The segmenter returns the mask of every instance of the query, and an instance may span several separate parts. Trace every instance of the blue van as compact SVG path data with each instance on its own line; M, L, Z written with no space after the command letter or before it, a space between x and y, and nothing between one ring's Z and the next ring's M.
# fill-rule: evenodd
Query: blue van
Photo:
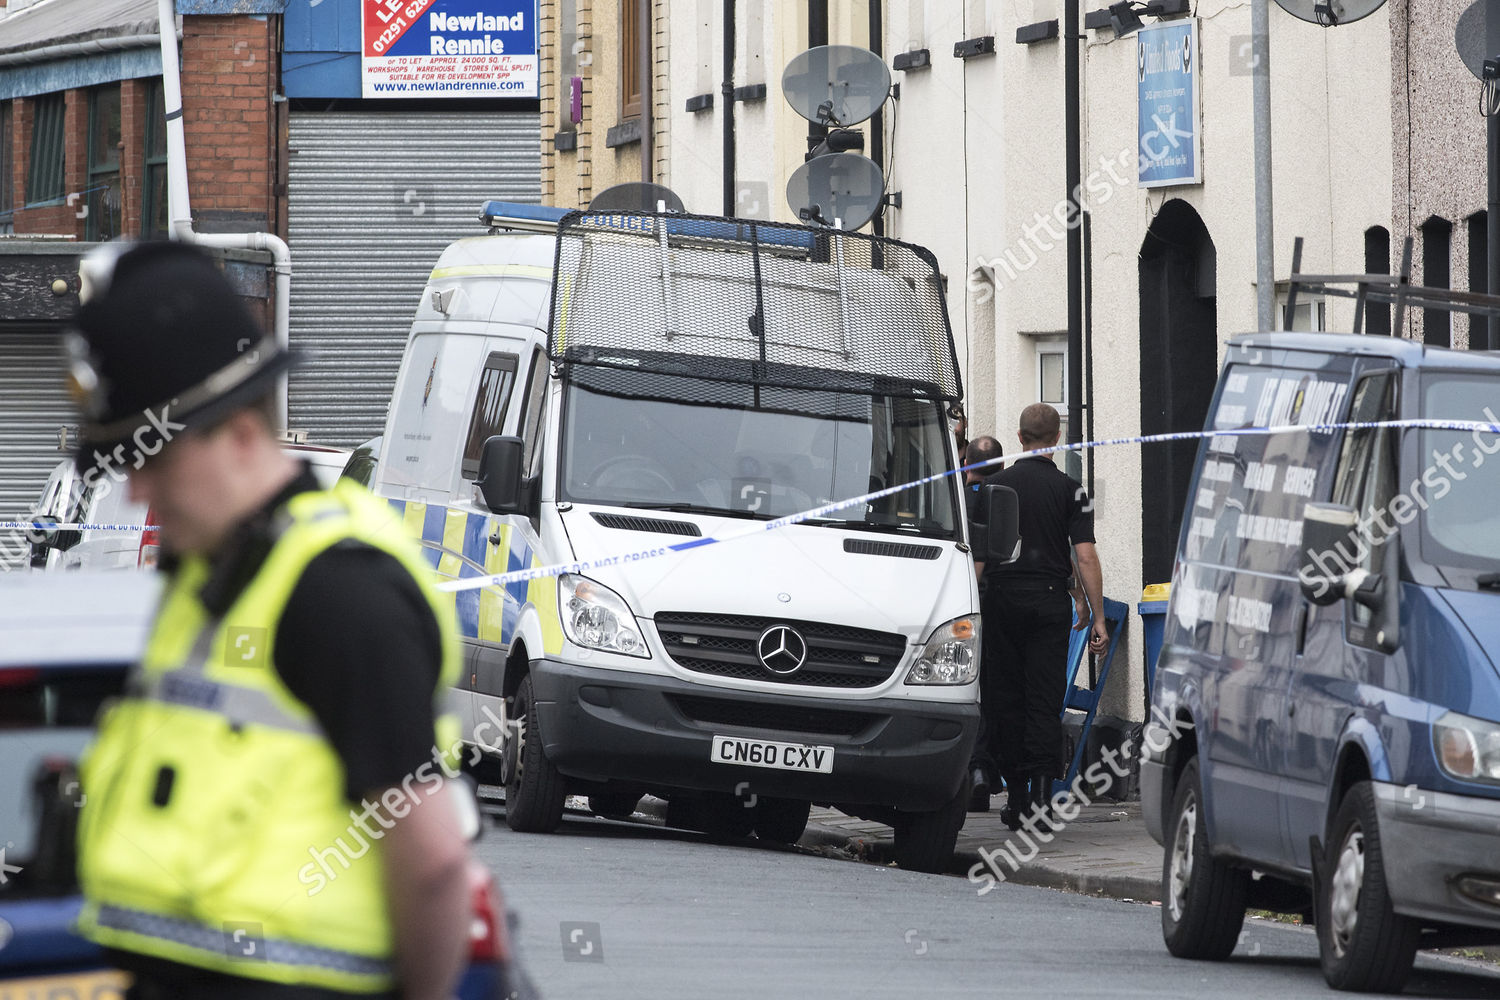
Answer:
M1500 435L1482 431L1380 426L1326 429L1328 423L1378 423L1411 419L1500 422L1500 355L1432 348L1400 338L1278 332L1235 338L1228 348L1187 499L1141 772L1142 804L1149 832L1164 847L1162 920L1166 945L1178 957L1222 960L1234 950L1247 907L1301 914L1317 926L1323 971L1330 986L1354 990L1400 990L1419 949L1500 940L1500 455ZM1276 433L1232 434L1247 428L1276 428Z

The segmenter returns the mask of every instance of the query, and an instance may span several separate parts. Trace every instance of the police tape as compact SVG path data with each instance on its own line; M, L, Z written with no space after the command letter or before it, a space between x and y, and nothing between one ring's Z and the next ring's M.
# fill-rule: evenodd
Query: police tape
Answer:
M1389 428L1467 431L1500 434L1500 423L1413 418L1400 420L1346 422L1172 432L1151 435L1111 438L1039 448L942 471L919 479L765 521L735 531L591 559L445 581L435 586L439 591L454 592L506 585L567 574L582 574L597 569L633 563L754 536L792 525L826 518L829 514L942 480L947 477L1023 459L1076 450L1127 445L1163 443L1221 437L1308 433Z
M87 522L73 523L62 523L27 521L0 521L0 530L58 530L140 531L159 530L157 525L96 523Z

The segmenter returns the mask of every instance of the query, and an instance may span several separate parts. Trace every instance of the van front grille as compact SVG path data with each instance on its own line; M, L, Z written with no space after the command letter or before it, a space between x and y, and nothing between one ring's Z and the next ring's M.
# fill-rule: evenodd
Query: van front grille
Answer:
M676 612L662 612L654 620L668 657L686 669L717 676L807 686L862 688L878 686L888 680L900 665L907 644L904 635L824 623L760 617ZM767 629L777 625L789 625L803 636L808 650L803 667L791 674L777 674L760 663L756 644Z

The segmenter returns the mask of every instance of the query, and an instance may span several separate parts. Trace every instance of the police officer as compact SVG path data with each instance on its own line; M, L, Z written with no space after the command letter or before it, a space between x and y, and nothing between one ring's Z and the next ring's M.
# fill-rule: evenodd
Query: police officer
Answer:
M1102 613L1102 576L1095 545L1092 508L1086 493L1047 456L1024 457L984 481L1011 487L1018 495L1021 552L1015 563L985 566L986 587L982 604L985 671L990 671L997 704L990 716L996 727L996 750L1009 795L1001 818L1014 830L1030 806L1046 809L1054 776L1060 775L1061 715L1065 693L1069 625L1076 613L1078 629L1091 628L1090 648L1098 653L1108 644ZM1027 406L1020 415L1018 438L1024 451L1056 446L1060 433L1059 414L1049 404L1037 403Z
M292 358L264 335L209 257L183 244L151 243L98 251L114 259L86 261L85 294L68 339L74 361L71 382L84 413L78 465L128 469L132 498L149 504L160 530L165 591L144 654L121 699L106 710L82 771L85 800L79 824L79 874L86 901L79 928L134 977L132 997L321 998L347 996L450 997L465 956L468 923L467 850L443 776L459 729L435 708L458 672L458 653L443 605L429 589L425 568L378 501L349 484L322 491L307 466L284 455L275 436L274 386Z
M986 812L990 807L990 796L998 770L993 746L997 731L992 715L1000 695L993 687L992 676L981 650L980 679L980 725L971 759L971 799L969 811ZM992 468L968 469L964 474L966 509L971 541L977 554L986 550L981 537L985 529L981 504L983 480L993 472ZM963 464L975 465L1001 457L1004 448L994 436L983 435L968 442ZM985 586L982 560L976 559L979 592L982 603Z

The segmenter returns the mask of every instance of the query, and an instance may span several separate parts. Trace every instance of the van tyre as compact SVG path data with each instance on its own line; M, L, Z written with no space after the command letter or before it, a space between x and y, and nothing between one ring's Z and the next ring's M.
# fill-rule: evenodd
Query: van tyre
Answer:
M1333 821L1316 902L1321 964L1327 983L1336 989L1366 992L1400 992L1411 972L1421 930L1420 924L1393 911L1385 876L1373 787L1368 781L1353 785L1343 799Z
M1236 947L1245 916L1251 874L1213 857L1204 826L1202 786L1198 759L1194 757L1185 767L1177 782L1163 854L1162 895L1162 925L1164 941L1170 953L1179 958L1219 961L1228 957Z
M545 756L538 715L534 710L534 691L531 674L523 678L514 698L514 718L521 723L507 741L515 743L514 762L506 781L506 822L511 829L520 832L553 832L560 823L566 800L566 791L563 777Z
M786 844L796 844L803 835L809 819L811 804L805 800L764 797L759 797L754 810L754 831L759 839Z
M937 874L946 873L953 861L957 837L966 820L971 792L970 780L967 769L957 793L948 803L931 812L898 812L893 819L895 861L902 869Z

